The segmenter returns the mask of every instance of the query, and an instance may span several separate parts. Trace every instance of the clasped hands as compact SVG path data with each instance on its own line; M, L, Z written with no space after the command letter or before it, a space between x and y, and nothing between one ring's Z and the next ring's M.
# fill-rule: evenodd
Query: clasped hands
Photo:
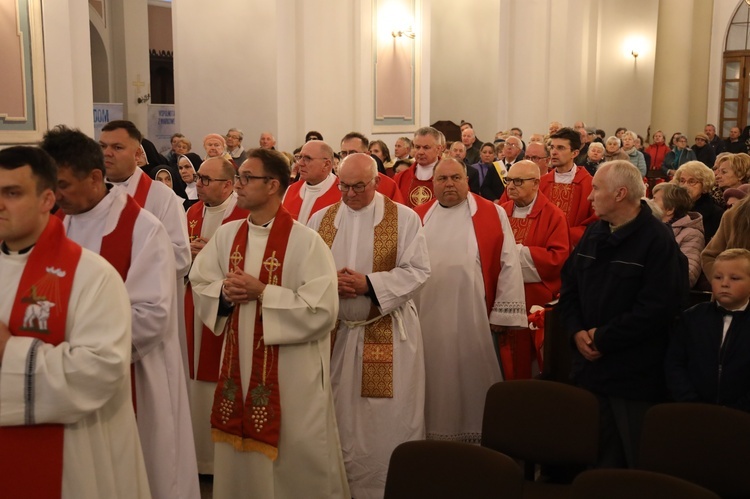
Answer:
M576 346L581 354L586 360L593 361L597 360L603 355L596 348L594 341L594 338L597 328L590 328L592 329L579 331L574 335L574 339Z
M345 267L338 271L337 270L338 286L338 292L340 297L346 299L351 299L367 293L369 289L367 283L366 275Z
M253 300L257 300L258 296L262 294L266 285L256 278L240 269L229 272L223 282L222 292L226 300L232 303L239 304L247 303Z

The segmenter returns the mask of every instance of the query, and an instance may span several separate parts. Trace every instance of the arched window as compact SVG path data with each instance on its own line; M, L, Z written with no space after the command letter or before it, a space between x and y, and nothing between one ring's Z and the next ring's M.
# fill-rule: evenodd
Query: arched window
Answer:
M718 128L721 136L728 137L730 128L736 126L742 129L750 123L750 4L743 0L739 3L726 34L722 80L722 100L720 124Z

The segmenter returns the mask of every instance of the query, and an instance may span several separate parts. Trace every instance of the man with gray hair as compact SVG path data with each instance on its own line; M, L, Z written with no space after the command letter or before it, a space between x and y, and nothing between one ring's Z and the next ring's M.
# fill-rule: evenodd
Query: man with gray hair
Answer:
M420 219L414 211L389 199L378 191L378 184L382 181L373 158L366 152L347 154L339 169L341 200L314 215L307 224L319 233L332 252L338 276L339 313L331 359L331 382L343 455L352 496L359 499L382 498L390 456L397 445L406 441L424 439L425 375L421 328L412 297L430 276L429 257Z
M226 140L226 150L231 155L232 159L238 168L243 163L247 155L246 151L241 144L244 137L244 135L242 131L236 128L230 128L227 133L225 138Z
M415 154L415 162L410 168L395 175L394 179L405 200L406 205L413 208L432 200L434 196L432 177L434 168L438 161L445 147L445 137L440 131L431 127L422 127L414 133L413 147Z
M665 388L663 364L672 323L687 298L687 263L680 251L668 226L655 218L642 198L645 190L640 171L628 161L618 160L603 164L596 172L589 199L599 220L590 225L563 267L560 307L564 330L571 336L572 356L572 377L575 384L593 392L600 401L600 443L598 467L634 467L644 415L651 406L664 400Z

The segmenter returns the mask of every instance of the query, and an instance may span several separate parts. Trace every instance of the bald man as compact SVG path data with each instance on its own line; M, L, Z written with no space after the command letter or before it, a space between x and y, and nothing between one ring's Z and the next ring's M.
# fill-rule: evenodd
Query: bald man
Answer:
M570 252L570 238L568 224L565 213L551 202L539 191L540 175L538 165L528 160L523 160L511 166L506 179L506 191L510 200L502 205L508 217L519 252L523 276L527 313L533 305L543 306L557 296L561 287L560 278L562 267ZM543 344L543 329L534 332L528 329L504 331L499 338L500 355L505 379L528 379L532 377L532 364L535 356L541 369L541 358L538 354Z
M295 220L305 224L315 212L340 200L340 192L338 188L338 178L332 173L333 163L333 150L326 142L318 140L313 140L304 144L299 154L295 155L294 159L299 169L300 181L291 184L284 195L283 204Z

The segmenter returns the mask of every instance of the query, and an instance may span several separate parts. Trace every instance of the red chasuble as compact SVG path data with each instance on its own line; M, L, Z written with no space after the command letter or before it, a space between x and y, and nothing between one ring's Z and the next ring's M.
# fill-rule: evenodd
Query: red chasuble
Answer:
M495 204L473 193L468 193L476 200L477 210L472 219L479 253L485 291L485 297L488 316L494 304L498 279L501 269L501 256L504 237L501 222ZM424 217L437 200L433 199L432 201L414 208L424 223Z
M13 336L33 337L39 340L30 349L27 361L27 380L24 397L26 409L25 426L0 428L0 462L2 469L0 476L0 489L2 497L47 498L61 497L62 489L64 426L60 424L35 425L33 407L36 395L34 388L35 359L41 342L58 345L66 340L66 321L73 280L82 251L81 247L66 237L62 223L57 217L50 216L47 225L31 251L19 283L8 326Z
M298 220L303 201L300 195L300 191L305 182L299 181L290 185L284 198L283 203L284 208L290 213L294 220ZM334 182L328 190L320 195L316 200L313 205L310 212L310 217L319 210L335 203L341 200L341 191L337 188L339 181L336 176Z
M571 242L574 247L582 236L587 226L597 219L588 197L592 189L592 176L582 167L578 167L575 175L572 184L561 184L555 183L555 171L553 170L541 177L540 181L539 192L543 193L551 202L563 210L566 214L570 229Z
M188 352L189 372L190 378L202 381L218 382L219 374L223 337L215 335L204 324L201 331L201 346L197 371L194 364L195 345L194 340L194 303L191 284L188 280L185 296L185 305L184 309ZM204 215L204 203L198 200L187 212L187 219L190 242L199 238L201 234ZM222 219L222 225L228 222L247 218L250 212L235 205L234 209Z
M244 305L236 305L226 324L223 335L225 339L224 356L211 414L212 434L214 441L231 443L236 450L243 452L253 451L260 452L275 461L278 456L278 445L281 423L280 389L278 375L279 345L267 346L263 340L262 304L257 302L254 325L252 365L246 400L242 400L243 382L241 378L239 354L239 313ZM284 207L280 207L273 222L266 245L258 279L268 285L280 285L283 272L284 258L294 220ZM246 252L249 229L241 223L230 250L229 261L230 272L239 267L248 272L243 263Z
M433 184L432 179L423 181L416 178L416 163L407 169L395 175L394 180L402 194L406 205L412 208L428 203L434 199Z
M378 173L380 180L376 191L387 197L393 201L401 204L405 204L404 199L397 185L393 179L381 173Z
M501 205L508 215L516 243L528 247L535 266L542 280L536 283L524 283L527 311L534 305L544 306L558 295L561 286L560 275L563 265L570 253L570 239L568 225L564 212L553 204L540 192L532 209L526 218L512 218L514 204L512 200ZM540 350L543 343L544 329L540 329L533 331L529 329L513 330L499 337L500 356L505 379L531 379L532 355L536 351L540 369L542 365Z

